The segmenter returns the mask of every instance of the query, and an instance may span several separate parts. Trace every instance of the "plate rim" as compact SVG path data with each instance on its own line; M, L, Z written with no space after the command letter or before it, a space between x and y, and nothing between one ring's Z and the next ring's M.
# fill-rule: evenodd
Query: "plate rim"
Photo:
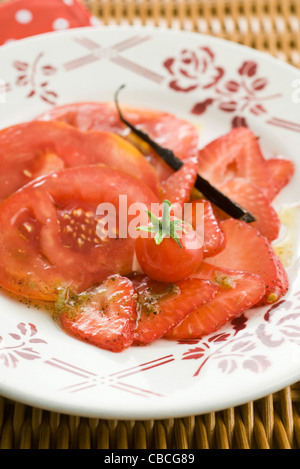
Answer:
M235 42L228 39L215 36L194 31L182 30L160 26L142 25L99 25L95 25L72 28L56 31L52 31L11 41L0 46L0 51L4 48L13 48L19 46L17 45L45 38L57 37L75 34L76 32L89 31L97 31L114 30L114 29L127 31L125 30L147 31L163 33L167 34L190 35L226 44L235 48L250 51L253 53L263 57L268 60L276 63L292 71L297 71L300 75L300 69L293 65L281 59L274 56L268 52L259 50L246 45Z
M150 31L154 33L162 33L170 35L190 35L196 38L201 38L216 43L222 43L225 47L234 48L240 51L247 49L253 56L255 55L268 61L275 65L285 69L289 72L298 73L300 78L300 70L296 67L280 59L273 56L267 52L261 51L245 45L226 39L192 31L179 30L166 28L162 27L130 25L97 25L77 28L73 28L61 31L49 32L22 39L3 45L0 49L0 58L2 49L19 48L24 44L37 41L42 38L47 39L54 37L58 37L71 36L77 32L89 31L104 32L108 30L141 31ZM164 413L160 411L154 417L152 412L151 417L146 413L132 416L132 411L127 416L126 413L120 417L120 413L117 415L111 412L107 413L91 412L86 411L82 414L78 408L79 407L70 405L67 409L64 402L63 408L56 402L51 405L48 400L41 396L39 402L34 403L30 400L30 396L26 396L19 390L11 390L7 393L3 387L1 382L0 387L1 395L9 399L13 399L24 404L42 408L51 411L57 411L66 414L79 415L98 418L107 418L130 419L143 420L153 418L157 419L162 418L181 417L189 415L198 415L206 413L225 409L229 407L234 407L249 402L249 397L227 399L227 404L222 404L218 407L208 408L191 412L188 405L186 411L182 411L175 413L169 410ZM275 384L270 384L268 389L265 387L257 392L256 396L251 392L252 397L251 400L257 400L267 395L278 391L297 382L300 378L300 370L294 373L293 377L281 379Z

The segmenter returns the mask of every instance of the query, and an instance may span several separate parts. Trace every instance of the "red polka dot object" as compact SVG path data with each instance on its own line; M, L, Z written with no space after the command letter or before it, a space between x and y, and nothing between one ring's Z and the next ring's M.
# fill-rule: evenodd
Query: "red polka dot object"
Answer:
M6 44L13 41L27 37L48 32L80 27L95 25L97 21L80 1L76 0L12 0L0 5L0 45Z

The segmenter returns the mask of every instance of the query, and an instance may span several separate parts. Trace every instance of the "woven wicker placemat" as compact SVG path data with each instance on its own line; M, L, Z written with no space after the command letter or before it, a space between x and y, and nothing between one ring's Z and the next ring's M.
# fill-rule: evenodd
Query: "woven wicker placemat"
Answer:
M0 397L0 449L182 449L300 449L300 444L300 382L253 402L240 406L199 416L162 420L136 421L123 421L86 418L52 412L29 406ZM114 24L138 24L181 29L198 32L228 39L267 52L280 59L300 68L300 0L84 0L87 6L103 25Z
M181 29L207 34L223 38L249 46L269 53L300 68L300 0L294 0L84 0L85 4L104 25L113 24L147 25Z

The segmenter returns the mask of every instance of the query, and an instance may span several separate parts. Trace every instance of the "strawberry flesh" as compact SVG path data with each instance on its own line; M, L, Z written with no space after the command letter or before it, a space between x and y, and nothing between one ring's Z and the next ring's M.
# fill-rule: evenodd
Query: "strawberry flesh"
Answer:
M263 191L259 188L255 186L250 182L243 178L234 178L221 185L220 190L237 203L242 206L255 216L256 220L250 224L257 229L257 230L271 242L275 240L278 237L280 229L280 218Z
M184 213L186 222L192 225L192 226L203 239L203 258L215 256L225 248L225 236L221 228L221 225L214 212L214 207L207 199L199 199L191 201Z
M136 289L137 299L137 323L134 335L134 345L144 345L149 344L165 335L170 329L178 324L197 307L211 300L218 288L209 281L196 278L186 279L175 284L165 284L154 281L143 275L137 275L133 280Z
M179 170L175 172L164 181L162 183L162 192L161 196L162 201L166 199L170 201L173 204L178 204L181 206L185 203L189 202L192 191L193 191L197 175L198 167L198 157L193 157L186 161L183 165Z
M293 162L289 160L282 158L272 158L267 160L269 169L271 173L273 182L274 193L274 197L279 194L282 189L289 183L293 176L295 172L295 166Z
M267 238L261 235L257 229L242 221L231 219L221 222L221 226L225 234L226 240L226 248L216 256L206 260L216 266L234 270L245 271L258 275L264 279L266 289L265 293L259 303L261 305L274 303L280 299L287 291L289 287L289 282L287 274L280 260L275 253Z
M200 270L197 274L197 278L211 280L217 287L217 291L213 298L205 304L197 308L177 326L169 331L164 337L168 339L198 339L216 331L231 320L238 316L255 305L261 299L265 292L265 286L264 282L259 276L246 272L233 271L228 269L224 269L203 263Z
M272 200L274 193L272 177L271 172L261 150L258 140L251 130L245 127L239 127L233 129L227 134L216 139L199 151L199 174L213 185L217 187L231 179L238 177L244 178L259 188L264 192L268 199Z
M76 296L71 296L67 301L63 301L58 305L59 313L59 318L63 329L67 332L76 337L100 348L115 352L120 352L128 348L133 343L133 332L135 327L136 315L135 289L131 281L127 278L117 275L108 278L100 285L91 290Z

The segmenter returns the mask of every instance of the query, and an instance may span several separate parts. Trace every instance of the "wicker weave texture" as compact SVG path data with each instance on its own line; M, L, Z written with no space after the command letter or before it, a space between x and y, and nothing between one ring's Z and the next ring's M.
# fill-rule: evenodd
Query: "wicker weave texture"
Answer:
M43 410L13 402L5 398L0 398L0 449L192 449L300 449L300 383L257 401L219 412L183 418L162 420L132 421L103 420L71 416Z
M276 57L286 61L300 68L300 0L150 0L85 0L84 2L93 13L104 25L113 24L138 24L181 29L213 35L246 45L270 53Z

